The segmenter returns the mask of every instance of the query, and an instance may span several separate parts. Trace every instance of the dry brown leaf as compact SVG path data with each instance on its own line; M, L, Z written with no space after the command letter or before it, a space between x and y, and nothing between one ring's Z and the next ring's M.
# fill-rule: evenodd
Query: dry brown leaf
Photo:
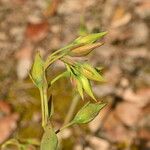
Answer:
M143 88L141 89L140 89L135 92L131 89L128 89L124 91L122 96L125 101L133 102L134 103L140 107L143 107L147 105L150 101L150 88Z
M9 137L17 127L17 122L19 118L19 115L15 113L4 117L0 119L0 143L4 142L8 137L9 139Z
M10 115L11 109L10 103L9 105L6 101L0 100L0 112L2 112L8 115L9 113Z
M34 23L28 23L25 34L28 41L29 40L30 40L34 42L38 42L42 40L48 35L49 23L46 21L42 21L44 22Z
M135 126L140 117L141 113L141 108L139 107L134 103L127 102L123 102L119 104L118 104L115 111L116 116L126 125L129 126Z
M111 25L113 26L111 27L117 27L127 24L131 19L131 14L126 12L125 7L120 7L122 6L118 7L117 8L114 13L114 15L112 19Z
M125 142L123 141L129 142L131 141L134 135L133 132L127 130L119 120L119 118L118 120L114 112L112 112L107 119L104 125L104 128L106 136L110 141L115 142Z

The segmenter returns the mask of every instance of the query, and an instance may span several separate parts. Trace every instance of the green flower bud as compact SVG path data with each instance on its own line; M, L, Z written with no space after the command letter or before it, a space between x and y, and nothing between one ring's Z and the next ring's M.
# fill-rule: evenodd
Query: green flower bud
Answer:
M103 32L99 33L95 33L84 36L81 36L74 41L75 44L89 44L93 43L104 36L105 34L106 36L107 32Z
M69 55L73 57L82 57L87 55L93 50L98 47L99 47L105 43L93 43L95 44L90 44L78 47L71 50L68 54Z
M79 74L78 79L81 83L83 88L88 95L93 99L96 101L96 97L95 99L91 86L90 82L85 76L81 75L80 76Z
M82 99L84 99L83 92L83 88L82 84L80 80L76 79L77 86L76 84L77 88L77 89Z
M98 103L100 102L96 103L92 103L88 102L87 104L83 106L75 116L73 120L71 122L75 124L81 124L88 123L94 119L99 113L102 108L104 108L105 105L106 107L106 103Z
M99 73L97 70L98 69L96 69L89 64L85 63L81 64L78 63L78 68L79 72L85 76L87 78L91 80L98 81L104 81L104 79Z
M30 71L30 76L36 86L40 88L41 86L42 88L44 76L44 67L43 66L44 64L39 52L38 52L35 57L32 67Z

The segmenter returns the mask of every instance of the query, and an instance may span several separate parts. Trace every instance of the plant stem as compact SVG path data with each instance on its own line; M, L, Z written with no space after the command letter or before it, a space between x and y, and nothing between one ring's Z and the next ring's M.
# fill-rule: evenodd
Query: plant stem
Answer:
M54 132L56 133L56 134L60 132L70 126L74 124L74 122L71 122L65 125L61 128Z
M42 120L42 126L44 129L45 125L45 113L44 100L43 91L44 90L40 89L40 93L41 101L41 106Z
M72 118L77 105L80 99L80 98L79 94L75 94L71 103L70 108L69 106L69 111L67 112L67 116L66 117L63 125L66 125L69 121L70 123L70 121Z
M48 122L49 113L48 106L47 90L47 89L48 88L44 86L44 87L40 89L41 102L42 116L42 126L45 130L45 128Z

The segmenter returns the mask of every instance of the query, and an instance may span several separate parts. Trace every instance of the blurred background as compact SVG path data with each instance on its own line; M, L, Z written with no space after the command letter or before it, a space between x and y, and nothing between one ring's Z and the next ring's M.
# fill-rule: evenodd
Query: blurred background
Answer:
M107 79L107 83L99 84L93 82L93 89L97 98L108 102L107 107L100 113L96 119L87 125L75 126L65 130L58 136L61 142L60 147L61 150L146 150L150 149L150 60L150 37L149 33L150 25L150 0L0 0L0 144L13 137L21 139L33 138L40 139L43 132L41 126L40 98L38 91L34 86L28 76L28 71L30 68L36 51L39 50L44 57L61 47L63 47L84 32L91 33L95 32L108 31L107 35L104 39L105 45L97 49L89 55L87 59L95 66L100 66L104 67L103 72L104 77ZM70 105L73 98L73 91L69 80L64 78L58 81L51 89L54 99L55 114L52 119L56 130L62 125ZM51 78L64 70L64 66L58 60L51 68L48 75ZM77 108L81 106L84 102L80 101Z

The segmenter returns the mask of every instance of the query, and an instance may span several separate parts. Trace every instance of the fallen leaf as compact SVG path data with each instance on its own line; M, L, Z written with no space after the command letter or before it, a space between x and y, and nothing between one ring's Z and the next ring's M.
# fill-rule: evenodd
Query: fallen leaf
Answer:
M112 27L116 27L114 28L122 26L128 23L131 19L131 14L126 12L125 7L124 6L121 6L117 7L112 18L112 22L111 23Z
M4 116L4 117L0 119L0 143L4 142L8 137L9 139L9 137L17 127L17 122L19 118L19 115L16 113L14 113L7 116Z
M141 108L136 105L135 103L127 102L123 102L119 104L118 104L115 111L116 116L126 125L129 126L135 126L138 121L140 117L141 112Z
M46 21L42 21L44 22L34 23L28 23L25 34L28 41L29 40L30 40L34 42L38 42L42 40L48 35L49 23Z
M115 142L131 142L131 141L135 134L127 129L127 127L126 129L118 118L117 120L116 114L113 112L111 112L104 124L104 127L105 135L110 141Z
M133 102L134 103L140 107L143 107L147 105L150 101L150 88L141 88L143 89L138 89L135 93L132 89L128 89L124 91L122 96L125 101Z
M11 108L10 103L9 105L6 101L0 100L0 112L2 112L7 115L10 114L11 110Z

